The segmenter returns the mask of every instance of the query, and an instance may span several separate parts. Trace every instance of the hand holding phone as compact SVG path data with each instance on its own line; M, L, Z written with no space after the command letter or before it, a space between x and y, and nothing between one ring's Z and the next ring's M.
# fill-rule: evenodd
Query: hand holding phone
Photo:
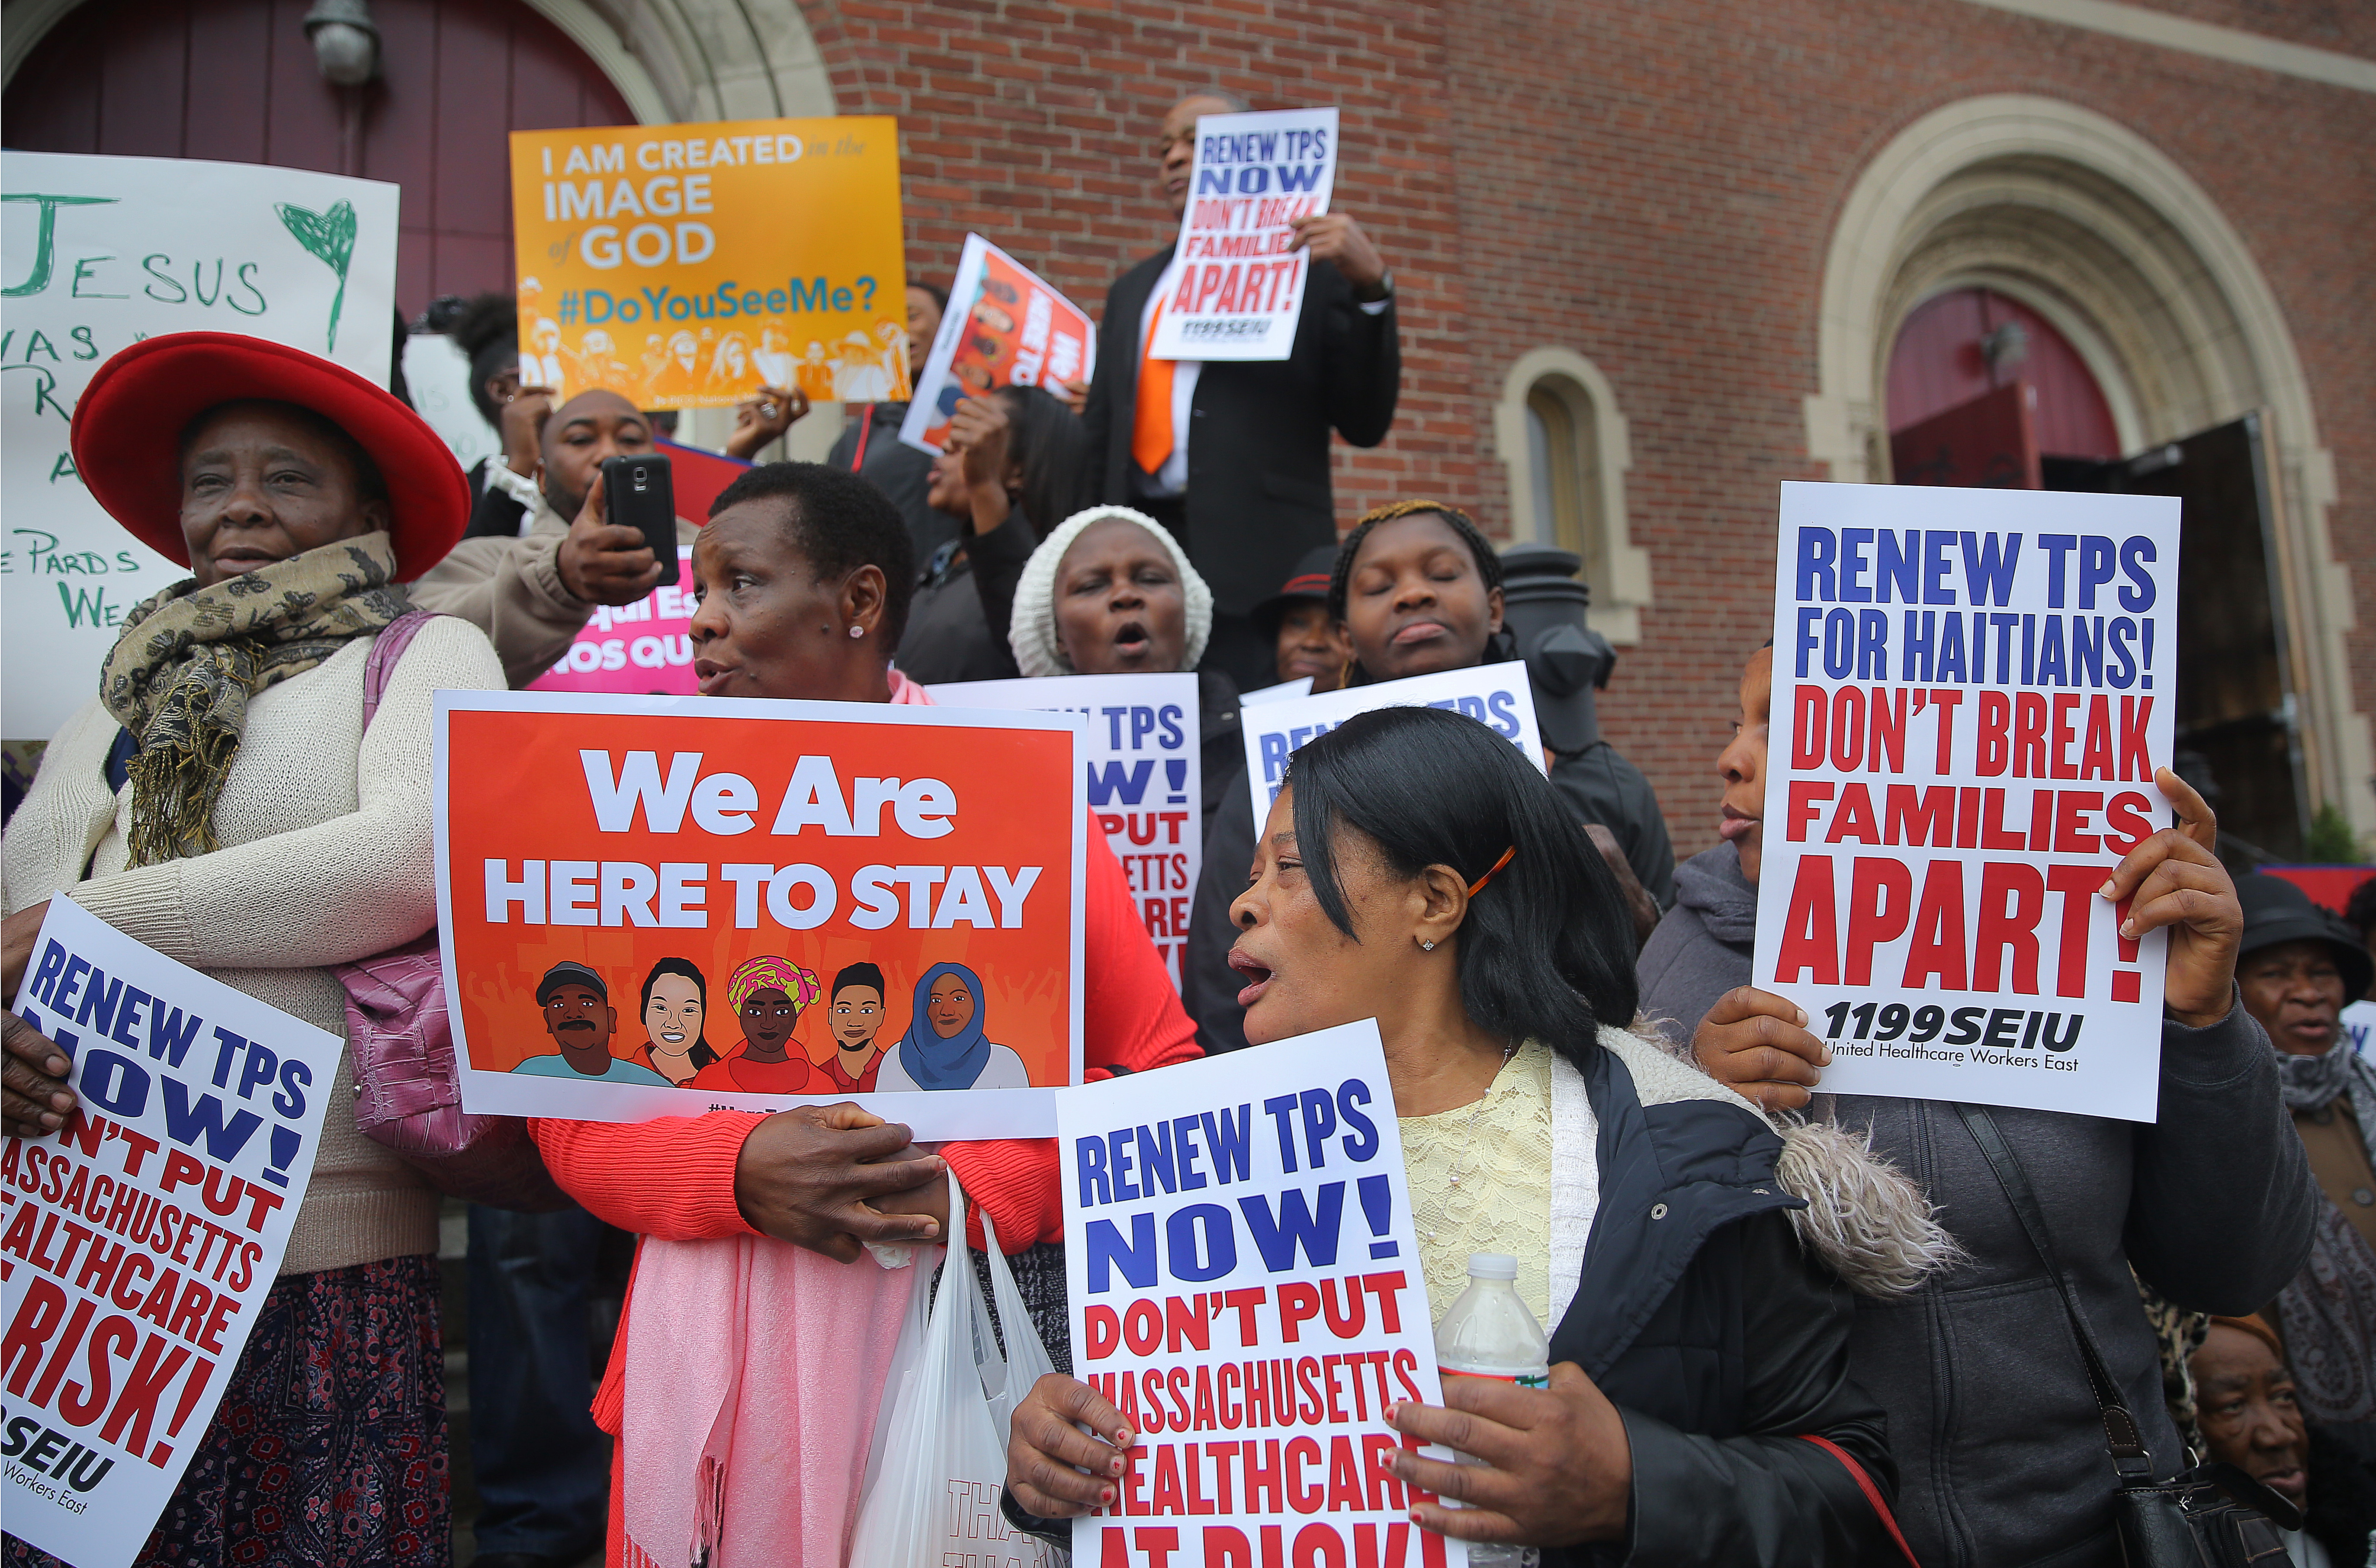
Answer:
M579 511L557 548L554 565L564 590L586 603L619 607L634 603L647 597L661 580L663 560L673 570L678 558L672 533L664 552L654 551L641 529L618 523L609 505L607 463L599 468Z
M600 466L609 522L639 530L661 568L657 584L675 584L680 578L671 469L669 458L654 452L607 458Z

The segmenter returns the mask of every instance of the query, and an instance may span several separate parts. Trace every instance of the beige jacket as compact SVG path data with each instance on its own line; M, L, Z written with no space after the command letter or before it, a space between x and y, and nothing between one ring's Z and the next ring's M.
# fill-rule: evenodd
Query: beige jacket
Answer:
M370 643L359 637L322 665L257 694L213 818L222 848L201 856L127 870L130 791L111 791L103 768L120 725L93 699L48 744L35 782L0 838L0 900L11 914L62 892L126 935L288 1014L345 1037L345 992L329 967L401 945L436 924L432 844L432 693L435 688L502 689L500 666L484 636L454 619L427 623L397 662L367 733L362 723L363 680ZM330 1097L317 1157L280 1272L310 1273L436 1250L438 1196L410 1167L355 1129L351 1065L342 1060Z
M499 654L509 685L522 688L561 661L592 613L595 605L567 591L557 569L557 551L570 526L547 504L540 502L528 533L517 538L479 537L462 539L442 562L410 586L411 599L418 607L466 619L486 633ZM698 534L695 524L677 518L679 544L689 545Z

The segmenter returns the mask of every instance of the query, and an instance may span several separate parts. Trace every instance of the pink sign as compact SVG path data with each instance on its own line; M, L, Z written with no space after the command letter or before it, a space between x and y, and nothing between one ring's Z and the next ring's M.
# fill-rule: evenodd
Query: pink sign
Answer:
M660 587L644 600L624 607L598 607L564 658L528 686L530 690L642 695L695 695L696 687L688 623L695 610L689 547L680 547L680 582Z

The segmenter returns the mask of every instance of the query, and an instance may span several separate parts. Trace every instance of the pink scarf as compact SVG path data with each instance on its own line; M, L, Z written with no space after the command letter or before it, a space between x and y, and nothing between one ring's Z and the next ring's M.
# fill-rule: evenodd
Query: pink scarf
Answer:
M626 1338L621 1437L625 1568L838 1568L848 1550L885 1384L916 1269L885 1270L870 1255L848 1266L770 1238L746 1237L690 1242L645 1238L638 1253ZM889 671L892 705L933 706L926 687Z
M884 1387L916 1269L885 1271L870 1256L847 1265L773 1239L748 1237L695 1241L645 1240L639 1252L627 1336L622 1424L625 1568L838 1568L847 1554Z

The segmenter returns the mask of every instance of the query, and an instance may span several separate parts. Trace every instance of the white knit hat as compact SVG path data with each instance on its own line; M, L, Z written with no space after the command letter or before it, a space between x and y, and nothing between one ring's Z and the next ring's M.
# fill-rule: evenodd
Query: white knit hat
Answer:
M1054 586L1060 562L1075 540L1091 526L1111 518L1136 523L1167 550L1182 580L1186 636L1182 670L1194 669L1209 639L1213 615L1213 593L1168 529L1141 512L1121 505L1099 505L1074 515L1041 541L1025 564L1013 600L1008 639L1022 676L1037 678L1078 673L1059 645L1053 612Z

